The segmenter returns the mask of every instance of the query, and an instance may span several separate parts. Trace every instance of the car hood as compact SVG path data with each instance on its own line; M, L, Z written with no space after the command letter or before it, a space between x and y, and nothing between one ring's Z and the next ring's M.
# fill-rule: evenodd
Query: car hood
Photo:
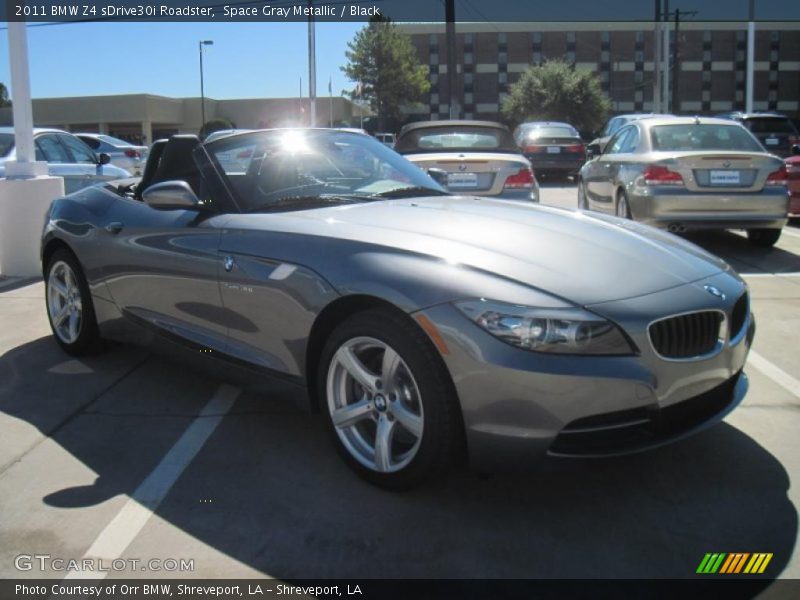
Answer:
M678 237L650 227L610 217L535 205L525 202L472 197L447 196L383 201L270 215L239 215L231 225L285 231L353 240L436 257L451 263L482 270L551 293L583 306L653 293L708 277L728 268L726 263Z

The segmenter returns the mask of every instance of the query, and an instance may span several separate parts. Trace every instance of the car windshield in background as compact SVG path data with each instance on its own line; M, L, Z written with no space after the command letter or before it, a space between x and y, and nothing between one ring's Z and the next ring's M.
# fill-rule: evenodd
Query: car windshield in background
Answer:
M651 135L653 150L658 151L721 151L726 150L733 151L764 152L762 146L742 127L734 125L700 124L655 125L651 130Z
M626 124L629 121L620 117L616 117L611 119L604 130L601 135L605 137L609 137L613 135L616 131L620 129L622 125Z
M97 138L106 143L116 146L131 146L131 143L121 139L106 135L98 135Z
M744 121L749 130L755 134L766 133L782 133L793 134L797 133L792 123L786 118L765 117L763 118L750 118Z
M580 137L578 132L571 127L559 126L551 126L549 127L539 127L530 129L524 133L527 138L575 138Z
M510 132L502 128L458 126L460 127L435 127L413 130L401 136L396 145L395 150L401 153L432 152L479 152L483 151L496 152L519 152L518 148Z
M256 132L222 138L206 146L231 183L243 211L295 210L331 204L369 201L390 198L446 194L444 190L424 172L371 137L339 131L301 130L275 130L267 132Z
M8 155L14 146L14 134L0 133L0 157L4 157Z

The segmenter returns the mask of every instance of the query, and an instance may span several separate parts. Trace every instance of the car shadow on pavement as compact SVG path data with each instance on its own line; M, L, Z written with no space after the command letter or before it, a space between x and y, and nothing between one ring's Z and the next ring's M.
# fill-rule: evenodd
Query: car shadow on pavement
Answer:
M797 512L787 495L791 479L781 463L754 439L724 423L698 436L652 452L610 460L579 461L547 459L523 474L481 477L463 468L410 493L388 493L362 482L339 460L319 417L295 409L288 387L276 385L272 392L243 394L156 511L159 518L211 547L269 576L286 578L692 578L706 552L769 552L775 554L764 576L765 587L787 567L798 533ZM39 429L99 476L93 485L72 487L55 484L42 495L40 507L91 507L118 494L131 494L161 459L207 401L219 382L199 373L191 373L157 357L139 359L137 377L118 378L69 412L64 423L54 426L44 389L58 399L59 391L91 384L120 362L133 363L125 348L115 348L107 355L77 362L88 370L57 368L69 359L46 337L13 349L0 358L0 368L14 374L8 385L0 388L0 410ZM196 577L216 569L198 562ZM159 551L182 554L183 548L163 548Z
M760 273L764 272L773 273L781 273L800 272L800 255L790 252L778 247L764 248L752 245L745 236L729 231L708 231L683 234L686 239L702 247L708 251L724 259L738 272L744 274Z

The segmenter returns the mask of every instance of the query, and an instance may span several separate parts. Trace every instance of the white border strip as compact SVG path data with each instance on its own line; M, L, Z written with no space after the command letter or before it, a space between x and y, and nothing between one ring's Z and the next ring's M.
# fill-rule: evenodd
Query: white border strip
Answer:
M753 366L775 382L798 398L800 398L800 381L790 375L759 354L751 350L748 357L747 362Z
M98 536L84 555L84 558L102 559L105 564L119 558L139 533L180 476L198 453L233 405L242 391L238 388L223 384L218 389L196 418L167 453L158 465L138 487L120 511ZM109 571L96 571L88 572L72 571L63 579L104 579Z

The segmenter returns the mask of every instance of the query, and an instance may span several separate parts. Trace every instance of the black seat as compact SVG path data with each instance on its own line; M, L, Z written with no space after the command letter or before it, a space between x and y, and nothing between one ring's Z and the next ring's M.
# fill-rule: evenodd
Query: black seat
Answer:
M155 141L150 149L145 167L141 178L136 188L135 197L141 200L141 193L151 184L156 171L158 167L165 147L168 141L167 139L160 139Z
M174 135L163 146L159 161L149 161L140 185L142 191L153 184L166 181L178 180L185 181L200 199L204 199L205 191L202 176L193 159L193 152L201 143L197 135ZM151 178L147 178L150 167L156 169Z

